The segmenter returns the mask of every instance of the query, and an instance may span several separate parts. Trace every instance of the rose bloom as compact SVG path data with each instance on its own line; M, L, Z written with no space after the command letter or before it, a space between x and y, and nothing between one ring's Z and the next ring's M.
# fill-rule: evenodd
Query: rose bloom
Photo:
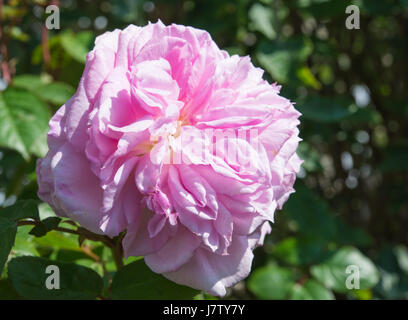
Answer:
M230 56L227 52L219 49L206 31L174 24L166 27L161 21L143 27L129 26L123 30L115 30L97 37L94 49L88 54L85 68L76 93L51 119L48 137L49 150L44 159L38 160L37 169L40 198L51 206L59 216L71 218L93 232L114 237L126 230L123 245L125 256L143 256L146 263L152 270L175 282L221 296L226 295L226 289L246 277L250 272L254 248L263 244L265 235L270 233L275 210L280 209L293 190L293 185L302 161L297 157L299 113L289 100L279 95L280 87L262 79L263 71L253 66L249 57ZM207 132L229 133L223 138L214 139Z

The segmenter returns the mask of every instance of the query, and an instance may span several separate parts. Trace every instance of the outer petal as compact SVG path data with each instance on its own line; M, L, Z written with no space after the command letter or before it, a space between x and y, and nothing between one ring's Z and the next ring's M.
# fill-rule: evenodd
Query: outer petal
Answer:
M229 255L220 255L212 253L207 250L201 248L197 249L190 261L174 272L169 272L162 274L167 278L179 284L186 285L199 290L203 290L217 296L224 296L226 293L226 288L231 286L248 276L251 269L253 254L251 249L251 245L247 237L243 236L234 236L229 250Z
M167 241L167 242L161 249L154 253L149 254L145 256L145 262L154 272L161 273L174 271L178 269L189 260L194 255L195 251L201 243L200 238L191 233L190 231L183 227L179 227L177 233Z
M100 207L102 202L102 190L98 185L98 178L93 174L85 157L76 151L69 143L65 143L58 149L54 152L50 152L45 159L39 162L37 170L40 176L39 191L39 197L43 200L48 202L55 208L57 213L61 213L71 218L90 230L94 232L100 233L99 224L101 217ZM41 182L44 176L49 182L45 183Z
M167 226L160 232L154 237L150 237L148 229L148 225L149 219L153 213L145 209L141 213L141 218L136 221L128 226L127 232L122 242L125 254L126 257L133 256L144 256L156 252L162 248L172 234L174 232L178 229L175 227L171 228Z

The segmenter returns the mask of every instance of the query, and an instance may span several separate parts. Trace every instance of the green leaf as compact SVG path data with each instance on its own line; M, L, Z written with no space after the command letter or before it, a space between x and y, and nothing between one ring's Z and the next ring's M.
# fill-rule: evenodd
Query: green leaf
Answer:
M320 161L321 161L321 157L319 153L312 147L312 145L302 140L299 144L297 152L299 156L304 161L302 165L302 166L306 171L311 172L319 171L323 168Z
M291 271L287 269L272 265L262 267L255 270L249 279L248 284L249 290L256 295L259 299L285 299L289 295L290 291L294 284L294 277Z
M298 77L304 84L317 90L320 90L322 87L321 83L319 82L308 67L305 66L300 68L297 71L297 75Z
M162 276L151 271L142 260L138 260L123 267L116 273L112 283L112 295L113 299L119 299L123 300L130 299L142 299L140 300L156 299L160 300L167 299L191 299L198 294L197 290L184 286L179 285L173 282L168 280Z
M0 146L7 147L19 151L25 159L29 158L31 153L40 156L44 156L47 150L46 135L48 128L48 122L51 115L46 105L33 94L25 90L13 88L9 88L0 95Z
M42 85L42 79L40 75L28 74L21 74L23 75L18 75L13 78L12 86L32 91L34 90L38 87Z
M251 30L258 31L265 35L268 39L272 40L276 38L276 32L273 26L272 22L274 17L272 9L264 6L256 2L249 10L248 15L250 20L250 24L249 26Z
M337 226L337 233L336 240L337 244L342 245L353 245L361 247L366 247L372 244L373 240L371 236L363 229L355 227L352 227L348 225L342 220L336 216Z
M291 297L289 297L293 300L332 300L335 298L332 292L319 283L313 280L307 280L303 285L299 284L295 284L292 290Z
M13 286L20 295L28 299L48 299L52 300L71 299L95 299L101 292L103 288L103 280L96 272L88 268L71 263L64 263L37 257L18 257L10 261L8 265L8 276ZM47 289L46 284L47 278L55 274L52 273L47 274L46 270L49 265L53 265L59 267L60 285L60 289Z
M195 300L219 300L219 298L217 297L212 296L204 292L201 292L195 296L194 299Z
M38 205L39 215L41 220L44 220L49 217L56 217L56 215L53 210L48 204L43 202Z
M67 62L66 61L66 57L64 55L64 51L61 44L61 35L59 34L50 38L48 42L49 50L50 48L51 58L50 65L52 69L56 69L57 65L62 65ZM40 43L34 50L33 50L31 59L32 63L32 64L36 65L42 62L43 61L42 46Z
M21 300L23 299L15 290L8 279L1 279L0 282L0 300Z
M0 217L12 220L17 220L29 218L36 220L39 220L39 216L38 205L37 201L33 200L18 200L14 205L4 208L0 208Z
M70 85L63 82L59 82L55 81L51 82L51 79L47 79L46 76L43 76L28 74L16 76L13 80L13 86L16 87L25 89L31 92L41 99L56 105L62 105L75 93L75 89Z
M312 239L297 237L289 237L282 241L274 248L273 252L274 256L288 264L295 265L307 265L319 261L320 258L323 257L326 244Z
M327 202L316 195L313 191L309 189L301 182L297 182L295 185L296 192L290 198L284 206L285 211L294 224L297 230L303 235L309 238L318 239L327 242L336 238L337 230L336 221L328 206Z
M47 233L56 228L57 228L62 219L57 217L48 217L35 226L30 232L30 234L39 237L45 236Z
M64 49L71 57L79 62L84 63L86 62L86 57L89 51L91 45L93 41L93 36L91 32L84 32L77 34L72 33L74 32L66 32L61 35L61 44Z
M289 40L281 42L273 41L275 42L261 42L258 52L256 56L261 65L270 73L273 79L281 83L287 83L289 80L303 62L305 62L308 57L311 53L313 49L312 43L309 39L298 37L296 37Z
M25 12L25 11L22 7L18 7L14 5L3 5L2 12L2 16L1 18L6 20L10 19L15 19L23 16Z
M14 26L10 28L10 35L12 38L23 42L27 42L30 38L30 36L26 33L24 33L20 27Z
M49 247L55 249L59 249L79 251L81 249L78 245L77 236L69 234L62 234L58 232L54 231L49 231L45 236L38 238L33 238L33 242L40 246L45 247Z
M4 266L7 261L8 256L13 246L15 239L17 231L17 223L16 221L0 218L0 276Z
M373 293L371 289L362 289L358 290L354 290L352 293L352 294L356 299L361 300L372 300L373 296Z
M70 85L60 82L53 82L53 83L46 85L39 86L36 90L36 94L41 98L56 105L61 105L65 104L67 100L71 98L75 91Z
M33 226L27 225L26 226L22 226L18 227L17 235L15 241L12 251L12 256L24 256L29 255L34 256L38 256L40 255L37 249L37 247L34 241L32 240L36 239L31 235L29 233Z
M349 276L353 277L355 275L359 275L359 289L366 289L374 287L377 283L379 279L379 275L377 269L371 260L366 257L358 250L352 247L344 247L333 253L322 263L311 268L311 273L313 276L327 287L337 292L346 293L350 291L346 286L346 281ZM350 266L356 266L358 269L358 274L348 273L345 270Z
M408 275L408 249L405 247L401 245L399 245L394 248L394 252L396 256L400 269Z
M82 260L91 259L92 261L92 258L83 252L81 251L68 250L64 249L59 249L61 250L58 250L56 257L57 260L63 262L74 262L78 260Z
M299 111L301 112L303 117L307 119L319 122L329 123L333 122L337 122L349 116L355 112L354 107L351 100L347 98L343 97L338 97L334 98L316 95L308 95L304 100L299 100L296 106Z
M375 289L376 294L385 299L408 299L408 273L406 269L407 248L403 246L396 246L392 247L389 245L385 245L380 251L376 260L376 264L380 271L380 280Z

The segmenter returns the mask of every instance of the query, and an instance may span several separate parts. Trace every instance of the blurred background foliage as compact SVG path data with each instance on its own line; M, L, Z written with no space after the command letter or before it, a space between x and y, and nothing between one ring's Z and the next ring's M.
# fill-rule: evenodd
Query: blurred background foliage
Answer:
M184 24L207 30L220 47L232 54L250 55L254 64L265 69L265 79L282 85L282 95L291 99L302 113L300 155L305 161L295 186L296 192L277 215L272 234L267 237L265 246L256 250L252 273L249 278L235 286L226 298L265 299L408 299L408 256L406 228L408 224L408 59L408 0L258 0L201 0L193 1L171 0L144 1L140 0L92 1L67 0L55 1L39 0L33 1L11 0L2 2L0 45L1 66L0 95L0 206L17 209L24 199L37 199L35 160L47 152L45 139L50 115L73 94L83 71L86 54L92 48L95 37L108 30L125 27L129 24L145 25L147 21ZM110 251L92 241L78 241L77 236L51 231L58 223L48 205L39 203L39 215L47 227L33 232L31 226L20 226L9 258L28 255L67 262L93 269L104 278L105 284L113 276L114 264ZM0 284L0 298L31 298L36 291L25 287L18 275L22 260L15 259L4 269ZM43 25L47 15L44 9L49 3L60 6L61 29L48 31ZM351 3L360 8L360 30L347 30L345 9ZM348 265L360 266L360 290L348 290L345 286ZM136 260L118 278L117 287L131 279L132 269L139 274L149 273ZM139 293L131 288L116 291L114 286L113 298L137 298ZM4 242L14 225L0 219L0 241ZM88 285L98 291L98 281L87 275ZM200 294L195 298L206 299L211 297ZM36 260L33 270L44 261ZM0 251L0 261L8 257Z

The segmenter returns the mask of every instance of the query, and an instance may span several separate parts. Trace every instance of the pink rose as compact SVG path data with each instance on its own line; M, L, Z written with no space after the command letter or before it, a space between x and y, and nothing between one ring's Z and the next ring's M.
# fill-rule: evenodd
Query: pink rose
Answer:
M290 194L301 162L297 155L299 114L290 101L279 95L280 87L262 80L263 70L253 67L249 57L232 56L217 47L207 32L179 25L164 26L160 21L143 27L131 25L125 29L105 33L96 39L94 49L88 54L85 69L76 93L51 119L48 139L49 151L45 158L38 161L37 168L40 198L50 204L58 215L71 218L93 232L114 236L127 229L123 244L126 256L144 256L147 266L175 282L222 296L229 287L246 277L250 272L254 248L263 244L265 235L270 232L275 210L280 209Z

